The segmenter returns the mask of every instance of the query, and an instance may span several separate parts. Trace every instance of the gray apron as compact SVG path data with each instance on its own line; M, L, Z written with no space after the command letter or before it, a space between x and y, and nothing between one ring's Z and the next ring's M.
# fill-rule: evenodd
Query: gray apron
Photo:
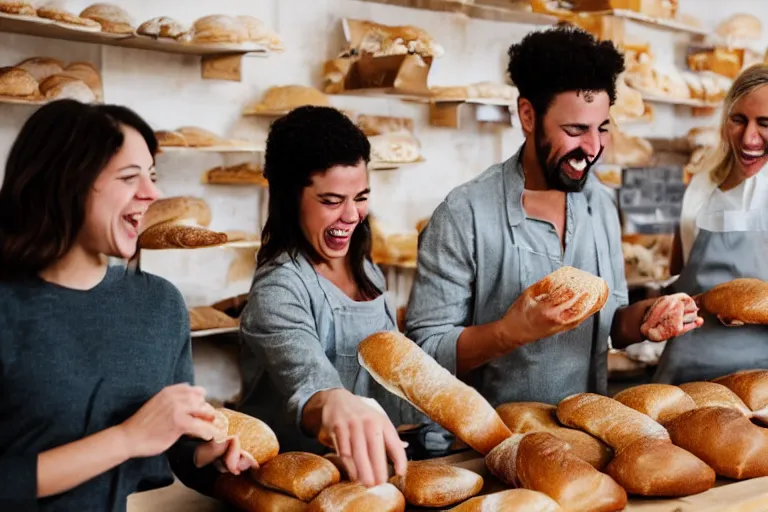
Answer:
M402 423L401 419L404 406L403 401L380 386L358 362L357 353L358 345L371 334L381 331L397 330L395 317L383 293L374 300L362 302L352 300L332 283L317 273L318 282L333 313L336 355L334 365L345 388L356 395L375 399L384 409L395 426Z
M754 278L768 280L768 210L716 212L708 214L709 220L706 224L711 230L699 225L699 233L692 247L689 259L674 287L676 292L684 292L692 296L706 291L719 284L738 278ZM702 310L701 315L706 322L699 328L668 341L653 379L654 382L673 384L713 379L739 370L768 367L768 326L726 327L715 317ZM738 226L729 225L728 216L738 220ZM714 223L709 221L718 217Z

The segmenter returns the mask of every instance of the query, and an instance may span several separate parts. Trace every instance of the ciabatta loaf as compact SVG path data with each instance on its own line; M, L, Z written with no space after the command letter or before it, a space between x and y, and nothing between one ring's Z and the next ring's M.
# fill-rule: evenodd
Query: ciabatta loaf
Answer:
M681 414L697 407L695 401L680 388L676 386L664 384L645 384L626 389L616 394L613 398L617 401L631 408L648 416L663 425L674 419Z
M768 476L768 429L756 426L747 418L736 410L722 407L706 407L691 411L680 416L668 425L669 432L673 442L701 458L720 475L728 478L741 479Z
M361 365L384 387L397 396L407 401L481 454L486 454L511 434L491 405L473 388L460 381L413 342L397 331L375 333L361 342L358 347L358 358Z
M280 491L307 502L315 498L321 491L330 486L339 483L341 477L339 472L332 462L316 454L300 452L287 452L278 455L257 470L252 471L253 478L264 487Z
M484 483L483 478L475 472L465 469L435 462L425 461L410 461L407 466L407 470L405 476L394 476L390 480L403 494L407 503L414 506L425 507L446 507L466 500L478 494L482 488Z
M524 434L515 434L493 449L486 457L486 464L491 473L506 484L542 492L555 500L567 511L574 511L610 512L623 510L627 502L626 492L609 476L598 471L570 451L567 444L546 432Z
M597 469L602 470L608 463L613 456L613 450L600 440L580 430L564 427L557 421L557 407L549 404L533 402L504 403L495 409L509 429L514 433L547 432L567 443L571 452Z
M543 493L524 489L513 489L499 492L480 497L473 498L451 509L451 512L564 512L558 503Z

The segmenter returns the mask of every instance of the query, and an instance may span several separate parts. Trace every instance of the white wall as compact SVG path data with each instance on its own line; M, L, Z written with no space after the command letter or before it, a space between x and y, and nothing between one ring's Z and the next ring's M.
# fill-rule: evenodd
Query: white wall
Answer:
M269 121L239 116L242 107L272 85L295 83L319 86L323 61L338 53L342 41L339 24L341 16L365 18L388 24L414 24L425 28L446 48L446 56L435 61L430 79L432 84L458 84L472 81L504 79L507 47L535 27L468 19L456 15L400 8L349 0L232 0L181 2L173 0L112 0L133 14L137 22L165 14L187 22L211 13L250 14L260 18L280 32L287 50L269 58L245 58L243 82L201 80L198 58L0 34L0 66L11 65L26 57L45 55L71 60L91 60L102 66L106 101L134 107L156 130L194 123L225 135L263 140ZM429 214L448 191L498 161L511 155L522 141L519 129L477 125L471 118L471 109L466 109L460 131L428 127L426 106L382 98L340 96L331 98L334 105L362 113L413 117L427 162L396 171L372 173L372 210L396 230L410 230L418 219ZM258 193L252 189L206 187L198 183L201 172L221 161L217 155L159 156L160 185L166 195L195 194L206 198L214 209L213 228L255 230L258 225ZM236 255L233 251L214 249L204 251L143 254L142 265L177 282L191 305L206 303L249 288L247 278L226 284L226 271ZM681 0L683 11L699 16L708 27L731 12L742 11L760 12L768 9L763 0ZM685 133L691 125L706 124L708 119L689 119L687 110L657 104L655 124L630 128L636 135L673 136ZM30 107L0 104L0 159L4 160L21 123L32 112ZM636 26L630 32L652 40L659 58L677 42L686 37ZM66 3L70 10L79 11L91 1L75 0ZM193 280L189 277L193 270L205 270Z

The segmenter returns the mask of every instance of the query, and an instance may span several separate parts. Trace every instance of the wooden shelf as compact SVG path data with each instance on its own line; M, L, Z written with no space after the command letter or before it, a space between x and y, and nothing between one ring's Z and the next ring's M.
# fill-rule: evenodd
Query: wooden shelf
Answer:
M613 10L591 11L581 11L589 14L600 15L610 15L619 18L633 21L661 29L687 33L699 36L706 36L710 34L710 31L702 27L698 27L684 23L680 21L670 19L656 18L635 11L620 9Z
M357 0L359 1L377 3L424 10L462 14L471 18L502 22L537 25L555 25L558 21L557 17L528 11L467 3L454 0Z
M34 106L39 106L47 103L47 100L31 100L4 96L0 96L0 103L9 104L25 105Z
M712 109L716 109L721 107L723 103L714 103L693 99L688 99L670 98L666 97L643 94L643 100L648 102L655 103L672 104L670 105L686 106L695 108Z
M193 331L192 330L190 334L191 338L200 338L210 336L218 335L222 334L235 333L239 331L239 327L227 327L229 328L205 329L206 330Z
M171 146L161 146L158 153L162 154L166 153L170 154L199 153L197 152L210 153L219 153L223 154L232 153L265 153L265 147L255 146L221 146L199 147Z
M368 166L369 170L374 171L390 171L400 169L404 167L408 167L425 162L426 161L422 158L418 160L413 162L398 162L376 161L371 161Z
M114 34L98 31L84 30L54 22L46 19L0 14L0 32L12 33L54 39L160 52L167 53L199 56L203 59L202 74L204 78L240 81L241 77L240 65L242 57L247 54L266 56L270 53L265 46L253 43L239 44L205 44L183 43L170 39L156 39L148 36Z

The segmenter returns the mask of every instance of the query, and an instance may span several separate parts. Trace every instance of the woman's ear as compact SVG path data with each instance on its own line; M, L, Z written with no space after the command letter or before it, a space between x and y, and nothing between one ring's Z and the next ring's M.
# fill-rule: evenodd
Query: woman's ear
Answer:
M533 106L530 101L524 98L518 98L518 113L521 124L521 128L526 136L529 136L533 134L535 130L535 112Z

